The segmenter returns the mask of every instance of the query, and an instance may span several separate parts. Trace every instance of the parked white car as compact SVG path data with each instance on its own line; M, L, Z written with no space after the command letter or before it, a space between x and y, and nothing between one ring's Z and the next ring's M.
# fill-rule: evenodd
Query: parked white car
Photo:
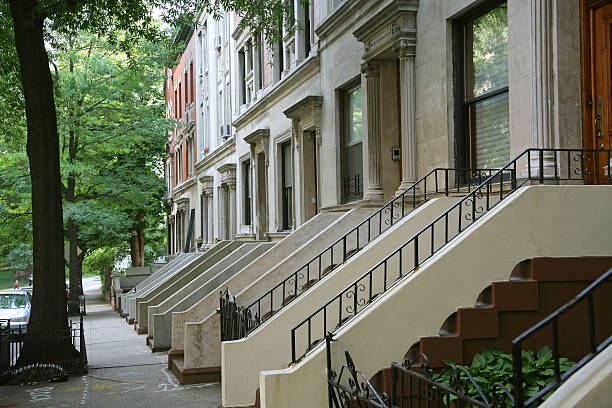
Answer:
M25 329L29 321L31 308L31 295L28 291L7 289L8 290L0 290L0 321L2 321L1 326L6 327L5 319L10 320L10 328L20 328Z

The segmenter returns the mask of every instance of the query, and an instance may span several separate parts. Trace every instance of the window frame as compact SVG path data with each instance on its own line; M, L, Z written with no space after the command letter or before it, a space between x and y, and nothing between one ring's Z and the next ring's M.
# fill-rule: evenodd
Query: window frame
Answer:
M363 157L363 120L362 123L362 138L360 142L356 143L354 142L349 144L348 138L349 132L349 95L358 89L362 89L361 76L350 82L340 90L340 116L341 124L340 128L341 132L340 140L341 156L341 197L343 203L354 202L363 199L363 159L361 164L362 166L360 185L361 187L360 192L354 195L347 194L347 188L346 181L348 177L348 166L347 149L352 146L360 144L362 151L362 159ZM363 116L363 103L362 105L362 118Z
M483 101L493 99L503 94L509 94L509 85L470 99L466 99L466 58L467 54L466 39L466 28L468 24L481 17L502 5L507 4L508 0L492 0L470 10L453 21L453 60L455 135L454 146L455 152L455 166L459 168L476 168L476 155L472 148L476 144L474 132L470 127L469 110L471 106ZM460 183L464 184L469 182L469 175L462 173Z

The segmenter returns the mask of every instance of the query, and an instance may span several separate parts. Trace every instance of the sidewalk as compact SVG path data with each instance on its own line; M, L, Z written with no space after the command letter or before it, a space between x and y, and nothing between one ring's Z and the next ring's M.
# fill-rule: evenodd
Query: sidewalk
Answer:
M0 407L119 407L123 408L142 407L186 407L217 408L221 403L221 392L219 383L181 386L172 374L167 369L167 353L152 353L145 343L145 336L140 336L103 301L100 294L100 278L88 278L83 281L87 304L87 316L84 320L85 333L89 366L89 374L82 377L71 377L67 383L44 383L28 386L0 386Z

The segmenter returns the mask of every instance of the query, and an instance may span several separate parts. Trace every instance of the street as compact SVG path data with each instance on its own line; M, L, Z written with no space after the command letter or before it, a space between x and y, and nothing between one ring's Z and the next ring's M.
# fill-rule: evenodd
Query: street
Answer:
M128 326L109 305L104 303L100 293L100 277L82 279L87 303L87 316L84 320L85 333L89 366L89 374L81 377L71 377L66 383L42 383L20 386L2 386L0 394L0 407L126 407L190 407L217 408L222 401L219 383L181 386L167 368L167 353L152 353L145 343L144 336L138 336L132 326Z

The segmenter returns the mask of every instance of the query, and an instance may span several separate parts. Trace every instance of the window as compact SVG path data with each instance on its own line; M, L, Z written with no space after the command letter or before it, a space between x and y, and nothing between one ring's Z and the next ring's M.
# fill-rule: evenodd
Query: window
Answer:
M240 86L239 91L239 97L240 105L246 104L246 69L245 67L246 61L244 48L238 52L239 76L239 82Z
M252 190L250 165L250 161L246 160L241 163L242 170L243 190L243 219L244 225L251 225L251 190Z
M292 177L292 166L291 143L287 142L281 145L282 177L281 184L282 182L282 229L287 230L291 229L293 225L293 213Z
M178 90L178 118L182 118L182 107L183 103L182 102L181 83L179 83Z
M256 52L256 65L257 63L256 71L257 79L256 86L255 90L258 91L263 88L263 80L264 62L263 47L264 41L263 34L259 33L258 36L258 40L255 48Z
M194 71L193 62L191 62L190 65L190 100L193 104L195 101L195 82Z
M464 18L455 24L456 49L455 64L458 69L456 74L457 80L456 98L458 105L456 110L457 128L457 160L459 166L477 168L499 168L509 160L510 149L509 142L508 32L507 15L507 4L497 2L493 6Z
M189 177L193 175L194 150L194 139L192 134L187 140L187 176Z
M312 2L308 1L303 5L304 9L304 19L303 23L304 37L304 51L305 53L304 58L308 57L311 49L311 21L310 17L311 9L311 3Z
M343 189L343 201L348 202L358 200L362 198L363 194L363 152L362 143L363 139L361 87L358 85L350 88L342 92L342 104L343 120L342 139L343 181L342 185Z

